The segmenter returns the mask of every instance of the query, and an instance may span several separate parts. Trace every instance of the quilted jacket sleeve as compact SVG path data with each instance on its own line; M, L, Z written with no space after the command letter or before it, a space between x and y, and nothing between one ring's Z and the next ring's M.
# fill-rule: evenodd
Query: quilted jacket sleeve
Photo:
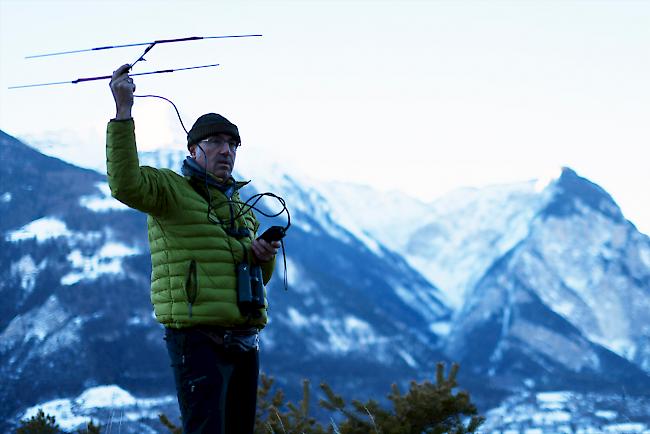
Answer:
M137 153L134 122L132 118L127 120L112 120L108 123L106 144L107 166L107 176L112 196L128 206L152 215L162 215L169 207L173 199L168 179L162 171L149 167L140 167Z
M274 257L269 261L261 264L263 278L263 282L266 286L270 280L272 276L275 265L275 257Z

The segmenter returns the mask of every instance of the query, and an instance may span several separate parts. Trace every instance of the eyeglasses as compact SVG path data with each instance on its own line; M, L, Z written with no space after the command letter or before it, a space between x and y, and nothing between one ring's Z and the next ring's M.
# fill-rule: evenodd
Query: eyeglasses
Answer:
M207 145L216 147L220 148L226 145L230 152L236 152L237 148L242 144L238 141L233 139L229 140L224 139L219 137L210 137L201 141L201 142Z

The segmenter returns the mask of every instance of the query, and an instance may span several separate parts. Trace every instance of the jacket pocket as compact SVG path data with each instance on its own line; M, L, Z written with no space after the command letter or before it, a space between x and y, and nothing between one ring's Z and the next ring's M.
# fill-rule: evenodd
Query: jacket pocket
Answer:
M191 260L189 266L186 278L185 286L185 290L188 307L188 315L190 319L192 316L192 307L196 300L198 293L199 286L198 283L197 264L195 260Z

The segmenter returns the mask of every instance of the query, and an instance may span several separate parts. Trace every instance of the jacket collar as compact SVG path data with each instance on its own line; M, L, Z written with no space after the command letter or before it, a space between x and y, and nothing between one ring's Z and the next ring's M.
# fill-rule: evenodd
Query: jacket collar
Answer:
M200 166L196 162L192 157L188 156L183 162L181 169L181 173L187 178L215 187L228 196L248 184L251 181L237 181L231 176L226 180L217 177Z

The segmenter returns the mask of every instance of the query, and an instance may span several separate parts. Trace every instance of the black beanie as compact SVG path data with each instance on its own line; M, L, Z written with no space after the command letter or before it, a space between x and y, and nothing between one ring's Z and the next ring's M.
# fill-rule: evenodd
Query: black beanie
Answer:
M232 123L222 116L215 113L209 113L203 115L198 118L188 133L187 137L188 141L187 145L189 150L190 146L197 143L206 138L220 133L232 135L239 142L240 138L237 126Z

